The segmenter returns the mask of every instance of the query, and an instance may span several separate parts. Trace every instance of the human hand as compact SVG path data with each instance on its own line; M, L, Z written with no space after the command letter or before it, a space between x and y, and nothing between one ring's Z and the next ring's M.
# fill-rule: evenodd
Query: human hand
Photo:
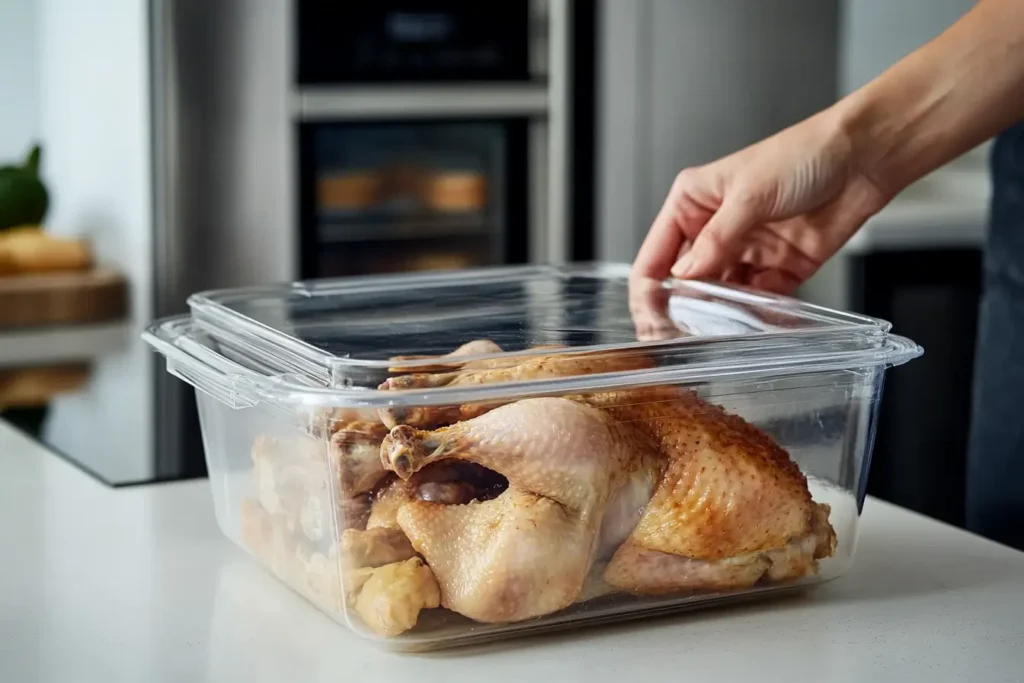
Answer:
M631 268L633 277L662 279L670 274L683 278L720 280L787 294L812 275L874 214L892 198L860 166L857 151L836 116L827 110L754 145L705 166L685 169L678 175Z

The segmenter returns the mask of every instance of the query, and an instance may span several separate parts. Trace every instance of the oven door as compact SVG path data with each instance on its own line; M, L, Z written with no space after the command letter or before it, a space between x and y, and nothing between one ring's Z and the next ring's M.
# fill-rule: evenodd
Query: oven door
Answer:
M432 270L446 270L526 262L529 256L527 143L529 119L509 118L364 121L321 121L300 124L299 186L301 278L315 278Z

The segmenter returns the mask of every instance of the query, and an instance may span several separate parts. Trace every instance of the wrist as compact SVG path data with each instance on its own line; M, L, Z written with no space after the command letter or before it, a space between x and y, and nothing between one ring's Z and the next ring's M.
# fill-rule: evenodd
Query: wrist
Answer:
M925 160L920 157L918 147L928 144L920 140L920 117L912 101L902 101L887 95L882 87L875 87L871 84L840 100L831 109L835 129L850 149L850 163L852 171L864 177L887 199L891 199L927 170L920 168Z

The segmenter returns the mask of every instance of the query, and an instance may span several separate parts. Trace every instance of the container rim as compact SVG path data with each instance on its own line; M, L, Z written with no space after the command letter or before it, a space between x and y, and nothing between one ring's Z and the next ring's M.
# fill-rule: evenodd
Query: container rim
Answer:
M667 384L692 384L721 379L748 379L874 367L893 367L919 357L924 350L911 340L895 335L884 335L876 344L840 350L826 349L804 354L799 357L759 358L753 364L750 357L740 355L731 363L717 360L712 367L705 363L656 367L648 370L620 372L464 386L387 390L318 384L304 373L264 374L223 356L202 341L202 332L188 315L159 319L143 331L142 338L167 359L169 370L196 388L234 407L246 407L262 402L305 407L350 407L382 408L483 402L506 399L512 396L595 392Z
M391 275L375 275L270 285L243 289L217 289L198 292L188 297L188 304L201 328L221 339L269 347L287 357L292 364L312 378L327 381L353 370L393 370L411 372L437 364L437 359L372 359L332 354L231 308L231 301L257 295L313 298L319 296L389 292L436 285L471 287L476 285L518 282L527 275L563 277L593 276L629 278L629 264L596 262L571 264L558 267L547 265L485 267L460 271L447 271ZM828 326L791 329L781 332L768 330L710 337L682 336L661 340L639 340L554 349L527 349L459 355L458 362L465 363L501 358L522 359L539 355L602 353L617 351L658 353L708 344L758 343L767 340L792 340L794 347L807 338L832 337L842 338L854 333L864 337L881 338L889 333L891 325L888 321L859 314L834 310L790 297L722 283L669 278L659 282L651 280L649 284L667 288L681 286L710 295L727 296L744 303L761 306L788 306L805 318L822 322Z

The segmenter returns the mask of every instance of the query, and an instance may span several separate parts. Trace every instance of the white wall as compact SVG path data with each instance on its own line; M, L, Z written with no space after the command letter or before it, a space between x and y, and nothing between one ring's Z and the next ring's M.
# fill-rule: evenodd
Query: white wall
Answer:
M954 23L979 0L841 0L841 25L839 47L839 94L844 95L867 83L908 54L936 37ZM986 167L989 144L985 143L951 163L961 166Z
M39 112L37 23L37 0L0 0L0 165L20 159L40 133Z
M943 31L972 6L976 0L725 0L714 2L701 0L600 0L599 44L598 255L604 259L631 261L676 172L685 166L709 161L769 134L830 104L834 99L869 81L896 61ZM984 165L985 145L956 162Z
M687 166L707 162L767 136L833 102L837 89L838 0L717 0L603 0L599 5L598 238L598 256L604 260L631 261L678 170Z
M100 261L114 265L128 275L131 287L131 328L127 351L116 351L96 364L87 391L56 400L47 427L47 439L60 449L98 471L121 480L146 477L152 466L152 410L153 358L137 336L152 315L152 234L148 3L136 0L38 0L41 91L40 96L41 128L47 156L46 171L54 199L48 225L54 232L88 235Z

